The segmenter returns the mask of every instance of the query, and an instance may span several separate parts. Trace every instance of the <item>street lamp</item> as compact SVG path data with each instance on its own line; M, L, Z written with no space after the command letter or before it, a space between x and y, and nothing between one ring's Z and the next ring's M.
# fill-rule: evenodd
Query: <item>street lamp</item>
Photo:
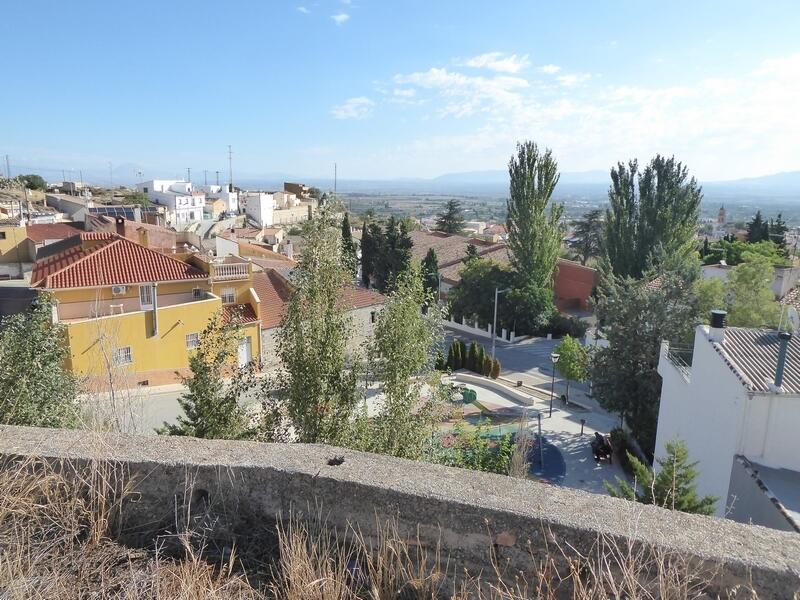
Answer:
M549 417L552 417L554 391L555 366L560 357L559 353L552 352L550 356L553 366L553 370L551 384L551 394L549 412Z
M497 321L498 295L507 292L512 288L508 288L501 290L495 287L495 292L494 313L492 331L492 345L491 354L492 360L494 363L495 355L495 348Z

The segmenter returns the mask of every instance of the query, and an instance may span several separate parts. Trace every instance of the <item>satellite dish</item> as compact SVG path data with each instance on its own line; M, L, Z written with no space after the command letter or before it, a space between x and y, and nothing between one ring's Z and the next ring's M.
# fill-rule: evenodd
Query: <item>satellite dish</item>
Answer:
M800 328L800 314L797 309L793 306L788 306L787 316L788 326L791 332L796 333Z

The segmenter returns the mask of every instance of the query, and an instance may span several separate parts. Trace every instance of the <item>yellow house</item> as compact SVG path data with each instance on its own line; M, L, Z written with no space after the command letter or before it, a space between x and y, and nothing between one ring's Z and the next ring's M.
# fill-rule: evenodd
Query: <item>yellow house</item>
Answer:
M199 345L201 333L213 314L220 312L225 320L234 320L241 326L238 347L238 365L261 359L260 301L253 288L252 264L233 257L217 262L203 259L195 255L183 260L164 254L112 233L87 231L60 243L58 251L37 261L32 274L32 284L35 288L52 293L55 302L53 318L66 326L69 354L68 365L72 371L104 385L114 382L116 386L153 385L175 382L188 373L189 355Z
M30 266L31 261L26 227L20 224L19 219L14 218L0 220L0 278L19 277L24 272L26 263Z

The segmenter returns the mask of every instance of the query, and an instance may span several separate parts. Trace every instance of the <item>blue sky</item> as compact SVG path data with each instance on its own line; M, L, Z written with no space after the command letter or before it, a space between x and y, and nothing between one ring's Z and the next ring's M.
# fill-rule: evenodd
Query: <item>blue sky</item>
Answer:
M0 101L0 154L10 153L13 165L92 170L108 164L138 164L152 177L227 169L226 144L234 145L234 173L251 176L280 172L311 176L328 174L336 160L341 178L429 177L448 172L504 168L517 139L533 139L553 149L564 171L607 169L618 160L646 159L658 152L677 155L701 180L726 179L800 169L800 4L795 0L756 1L653 2L618 0L574 2L397 0L235 1L139 1L135 2L11 0L3 3L0 44L5 85Z

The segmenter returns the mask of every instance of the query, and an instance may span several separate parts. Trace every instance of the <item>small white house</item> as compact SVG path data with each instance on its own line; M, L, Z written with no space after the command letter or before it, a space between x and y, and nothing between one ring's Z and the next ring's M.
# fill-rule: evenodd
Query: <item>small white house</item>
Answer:
M800 532L800 365L800 341L787 332L724 326L724 311L715 311L711 327L699 326L696 330L691 359L664 342L658 368L662 383L655 456L664 456L667 441L678 439L686 441L691 459L699 462L698 494L718 496L717 515L774 528Z
M274 194L263 192L246 192L244 196L244 207L246 215L263 227L271 227L274 223L274 217L275 203Z
M136 190L147 195L151 202L166 207L168 225L176 225L202 219L205 202L205 194L201 191L195 191L192 183L182 180L151 180L136 184Z
M271 193L274 199L275 205L278 209L287 209L296 207L300 205L300 201L294 193L283 191L278 191Z
M231 189L228 184L222 185L211 185L198 186L205 193L206 198L215 200L220 199L224 201L226 206L225 210L230 215L236 215L239 211L239 192Z

